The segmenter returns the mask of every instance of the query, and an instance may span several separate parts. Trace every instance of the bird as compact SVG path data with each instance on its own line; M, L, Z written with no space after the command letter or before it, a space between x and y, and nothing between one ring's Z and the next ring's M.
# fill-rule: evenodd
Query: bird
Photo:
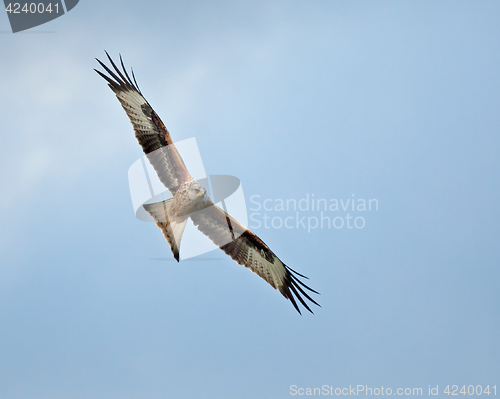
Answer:
M169 131L143 95L136 80L133 69L131 69L132 80L125 67L120 54L121 71L105 50L110 66L95 58L106 73L93 69L108 83L132 123L135 136L162 183L171 193L173 198L152 204L143 204L144 209L150 214L162 232L172 251L174 257L179 263L180 243L187 222L190 218L195 226L217 246L239 264L249 269L263 279L290 301L299 314L302 314L298 302L310 312L314 313L306 300L321 307L306 291L319 295L299 278L309 279L282 262L268 246L254 233L212 202L207 191L199 182L192 178L172 140Z

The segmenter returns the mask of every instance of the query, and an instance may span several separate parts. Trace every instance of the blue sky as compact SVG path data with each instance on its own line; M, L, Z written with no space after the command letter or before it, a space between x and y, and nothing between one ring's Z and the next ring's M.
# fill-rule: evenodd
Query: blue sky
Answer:
M147 2L121 1L119 6L82 0L71 12L49 23L18 34L9 33L8 16L0 14L1 90L0 211L0 398L290 398L290 387L365 385L390 389L439 386L440 397L447 385L500 385L498 203L500 102L498 1L433 1L387 1ZM159 229L134 217L127 180L128 167L142 155L126 115L102 78L93 71L106 51L133 67L142 91L177 141L195 136L207 173L235 175L241 180L248 206L254 194L263 199L302 199L308 194L324 199L377 198L379 211L356 213L367 220L363 229L254 229L286 264L311 278L309 284L321 293L316 314L299 316L287 300L256 276L219 251L177 265ZM286 216L282 211L268 211L269 218ZM346 216L342 210L330 216Z

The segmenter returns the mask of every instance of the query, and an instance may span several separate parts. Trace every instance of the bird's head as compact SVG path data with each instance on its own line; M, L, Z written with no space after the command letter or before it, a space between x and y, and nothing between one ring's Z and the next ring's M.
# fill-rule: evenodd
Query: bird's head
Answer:
M201 184L196 181L193 181L189 188L188 193L189 199L196 202L204 200L207 198L207 194L206 190Z

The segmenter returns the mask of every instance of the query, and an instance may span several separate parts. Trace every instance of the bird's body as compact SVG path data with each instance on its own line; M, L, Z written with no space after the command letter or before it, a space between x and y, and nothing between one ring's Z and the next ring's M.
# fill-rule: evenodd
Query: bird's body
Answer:
M176 216L188 216L209 206L213 205L204 187L194 179L181 184L173 197L172 206L172 210Z
M261 239L213 203L204 187L191 177L164 124L145 99L139 89L134 77L133 83L121 62L122 72L108 56L114 71L98 60L97 60L110 76L96 70L107 82L116 95L131 121L138 141L151 164L157 173L160 180L173 195L172 199L152 204L143 204L144 208L153 218L169 244L175 258L178 262L182 235L187 222L190 218L195 226L235 261L256 273L291 301L300 314L296 299L308 310L313 313L302 296L319 306L302 288L317 293L299 280L298 276L308 278L291 269L282 262Z

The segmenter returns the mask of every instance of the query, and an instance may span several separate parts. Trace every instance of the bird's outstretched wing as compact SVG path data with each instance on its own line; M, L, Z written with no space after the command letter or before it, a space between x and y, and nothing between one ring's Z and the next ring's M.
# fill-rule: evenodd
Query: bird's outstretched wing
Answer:
M201 232L207 236L228 255L239 264L245 266L265 280L286 298L290 300L298 312L301 314L296 298L309 312L313 313L302 296L316 305L321 306L305 292L304 288L314 293L319 294L299 280L299 277L308 278L296 272L284 264L259 237L242 225L216 205L213 205L190 215L194 223Z
M143 96L136 82L132 71L133 83L124 66L120 55L122 71L115 64L107 52L106 53L113 69L108 68L101 60L96 59L109 75L109 76L97 70L94 70L107 81L109 86L114 92L128 116L133 126L137 140L142 147L150 162L156 171L160 180L174 196L180 184L192 179L180 155L174 145L167 129L157 114Z

